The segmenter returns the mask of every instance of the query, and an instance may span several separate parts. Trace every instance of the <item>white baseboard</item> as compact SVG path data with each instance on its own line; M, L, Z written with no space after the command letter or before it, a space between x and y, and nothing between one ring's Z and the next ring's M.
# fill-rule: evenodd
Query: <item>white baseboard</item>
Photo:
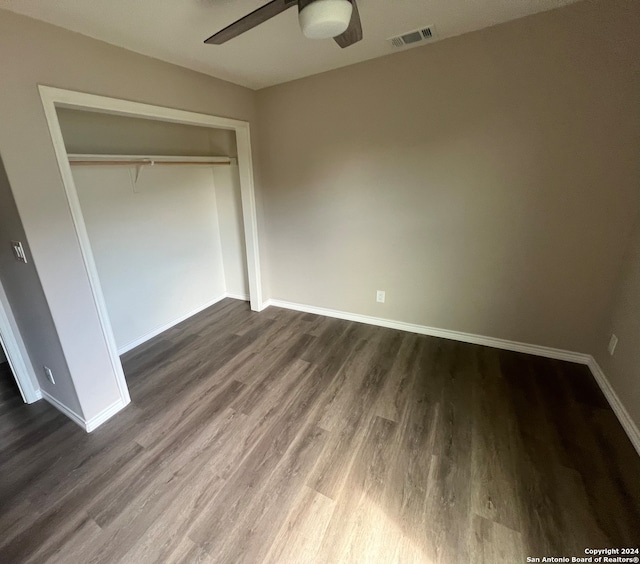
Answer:
M455 331L379 318L274 299L269 299L262 304L262 309L272 306L352 321L453 340L539 356L587 365L637 452L640 456L640 431L628 413L606 377L592 355L548 347Z
M128 403L121 399L116 402L89 420L85 420L84 418L52 396L45 391L41 390L42 398L78 425L88 433L94 430L124 408Z
M320 315L416 333L507 350L584 364L588 364L591 357L587 354L496 338L414 324L335 310L271 299L266 301L263 305L263 309L270 306L280 307Z
M640 455L640 430L633 420L626 409L604 373L595 359L591 357L588 365L595 379L612 409L639 455Z
M182 322L208 308L214 305L223 299L227 297L226 293L211 301L165 324L118 348L118 354L121 355L137 347L147 341L153 338L176 325Z
M65 415L82 428L86 430L86 423L83 417L79 415L74 411L69 408L58 400L43 390L41 390L42 398L49 403L54 407Z
M97 415L85 422L85 428L88 433L92 432L94 430L127 406L129 402L126 402L121 398L109 407L105 409Z

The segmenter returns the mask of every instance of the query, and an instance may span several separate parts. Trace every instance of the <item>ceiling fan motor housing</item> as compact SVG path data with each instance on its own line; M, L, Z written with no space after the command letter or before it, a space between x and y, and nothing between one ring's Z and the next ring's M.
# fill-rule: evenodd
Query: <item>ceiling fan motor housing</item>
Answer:
M353 10L352 3L348 0L312 0L311 2L303 0L299 0L299 22L302 32L307 38L314 39L323 39L335 37L346 31L350 22Z

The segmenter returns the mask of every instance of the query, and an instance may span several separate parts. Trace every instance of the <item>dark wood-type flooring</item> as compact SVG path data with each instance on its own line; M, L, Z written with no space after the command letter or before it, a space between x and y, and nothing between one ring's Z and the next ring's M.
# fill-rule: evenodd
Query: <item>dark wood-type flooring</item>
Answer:
M0 562L116 563L179 562L254 563L521 563L529 556L582 556L586 547L640 546L640 460L588 371L583 366L274 308L255 314L243 302L225 300L122 357L133 404L92 434L87 434L46 403L24 406L11 383L0 384Z

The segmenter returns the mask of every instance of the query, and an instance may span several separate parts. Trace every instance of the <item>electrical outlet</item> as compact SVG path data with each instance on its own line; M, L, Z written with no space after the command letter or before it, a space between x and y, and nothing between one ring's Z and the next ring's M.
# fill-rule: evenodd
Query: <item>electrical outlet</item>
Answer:
M608 351L611 356L613 356L617 345L618 343L618 339L616 335L612 333L611 338L608 347Z
M380 303L384 303L385 301L385 291L381 290L378 290L376 296L376 301Z
M52 372L50 368L46 366L44 366L44 371L47 378L51 383L55 385L55 380Z

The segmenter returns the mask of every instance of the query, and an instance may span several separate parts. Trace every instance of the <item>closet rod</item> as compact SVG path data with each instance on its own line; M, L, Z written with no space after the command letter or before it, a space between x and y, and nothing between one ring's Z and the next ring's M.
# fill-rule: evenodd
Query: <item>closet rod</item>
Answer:
M202 165L208 166L215 165L229 165L236 162L236 158L224 157L198 157L184 156L180 157L166 156L119 155L79 154L68 154L70 165L90 166L91 165L158 165Z
M232 163L229 161L224 162L214 161L209 162L187 161L164 161L142 160L135 161L131 160L113 161L88 161L90 160L79 161L70 161L70 164L74 166L108 165L148 165L191 165L189 166L198 165L207 165L205 166L220 165L227 166Z

